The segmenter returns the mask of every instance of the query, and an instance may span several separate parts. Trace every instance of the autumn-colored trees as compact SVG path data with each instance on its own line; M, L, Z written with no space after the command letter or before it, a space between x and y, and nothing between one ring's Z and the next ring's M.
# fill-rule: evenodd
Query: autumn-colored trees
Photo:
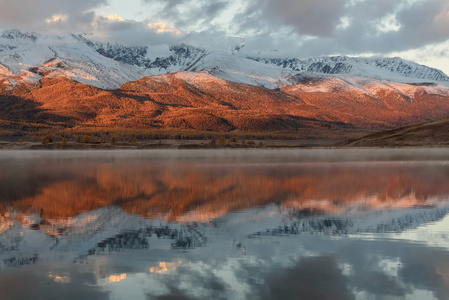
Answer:
M51 138L48 134L47 136L43 137L42 140L42 144L49 144L53 142L52 136Z

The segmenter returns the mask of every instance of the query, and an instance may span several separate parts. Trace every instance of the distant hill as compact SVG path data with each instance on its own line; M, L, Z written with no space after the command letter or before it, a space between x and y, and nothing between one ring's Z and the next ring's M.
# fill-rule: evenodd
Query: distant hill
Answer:
M417 123L401 127L372 134L356 139L346 141L338 144L339 146L358 147L373 147L426 146L449 146L449 116L443 116L429 121Z

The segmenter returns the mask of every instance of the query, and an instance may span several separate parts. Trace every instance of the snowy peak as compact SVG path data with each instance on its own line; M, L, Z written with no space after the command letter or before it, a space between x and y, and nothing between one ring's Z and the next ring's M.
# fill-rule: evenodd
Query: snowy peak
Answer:
M130 80L136 80L146 75L140 69L128 64L124 64L105 57L96 52L92 47L92 43L87 43L83 37L71 34L61 35L51 35L40 33L26 33L14 30L5 30L0 32L0 79L4 85L14 86L20 84L28 84L35 85L42 77L63 77L70 78L84 84L89 84L106 89L116 88Z
M171 54L166 57L156 57L148 68L155 69L156 73L162 74L167 73L181 71L188 71L192 70L199 61L206 56L206 50L183 44L169 47Z
M449 82L449 77L439 70L422 65L396 57L394 58L356 58L344 56L335 56L331 57L312 58L303 60L295 58L291 59L284 59L280 58L274 59L252 58L254 60L267 64L272 64L286 69L290 69L297 72L306 72L319 74L336 75L341 75L362 76L375 79L394 80L404 81L404 79L433 81L444 82Z
M100 54L106 57L126 64L133 65L140 67L149 67L150 60L146 59L147 51L147 47L138 46L134 47L126 47L121 45L108 43L104 44L95 44L91 43L92 47ZM88 40L85 41L89 42Z
M119 44L99 43L90 43L86 38L86 42L90 45L100 54L106 57L122 63L139 67L145 69L151 69L152 73L159 74L163 74L173 72L189 70L192 66L206 54L206 51L203 49L183 44L168 47L124 46Z
M438 82L448 84L449 78L441 71L398 58L356 58L340 56L307 59L289 58L268 59L264 58L246 58L240 56L240 49L244 47L244 40L236 39L229 41L230 46L221 51L214 50L182 44L170 46L129 46L91 41L88 36L71 34L57 35L42 33L33 33L16 30L0 30L0 86L15 86L19 84L36 84L43 77L66 77L85 84L90 84L103 89L116 89L127 82L136 80L148 76L187 71L205 71L214 76L228 81L273 89L278 88L288 83L288 78L302 73L332 76L344 79L351 77L363 77L380 81L384 80L404 83L417 82Z
M19 40L26 41L26 40L36 42L37 38L37 35L34 33L30 33L22 31L16 30L2 30L4 31L0 31L0 36L2 39L17 40L15 41Z

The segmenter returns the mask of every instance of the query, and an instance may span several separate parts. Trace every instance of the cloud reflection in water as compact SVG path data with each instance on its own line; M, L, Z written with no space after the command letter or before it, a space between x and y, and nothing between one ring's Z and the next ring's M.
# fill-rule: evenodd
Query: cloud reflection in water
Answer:
M135 160L117 159L89 160L45 159L37 161L0 160L0 232L0 289L10 298L55 299L59 297L85 296L90 299L120 299L125 297L135 299L296 299L299 295L307 299L446 299L449 294L448 235L449 166L446 161L422 162L307 162L291 160L260 162L235 157L224 160L199 159ZM29 284L33 289L23 289L17 282Z

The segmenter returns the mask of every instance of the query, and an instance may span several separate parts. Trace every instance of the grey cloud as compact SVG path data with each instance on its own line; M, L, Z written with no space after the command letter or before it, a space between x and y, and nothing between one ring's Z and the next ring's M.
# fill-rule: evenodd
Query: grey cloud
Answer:
M13 28L19 28L29 30L43 30L57 32L86 33L92 33L94 38L98 40L110 42L115 42L127 44L171 44L176 43L184 36L177 36L171 32L163 33L158 33L148 27L146 22L137 22L130 20L123 21L113 20L95 14L92 10L100 6L107 4L107 0L38 0L2 0L0 12L0 27ZM56 15L60 17L55 19Z
M147 22L123 21L112 21L104 17L99 17L97 16L94 22L95 30L93 34L94 39L104 42L116 42L128 45L169 45L181 42L187 37L181 34L180 35L170 32L157 33L157 32L147 27Z
M292 26L298 34L318 36L332 36L338 23L344 12L345 0L323 0L319 1L313 0L304 0L300 1L294 0L286 0L282 1L270 0L264 1L256 1L248 8L255 11L259 6L262 10L262 18L261 22L267 22L282 26Z
M378 52L400 51L407 50L423 46L440 40L449 38L449 3L445 0L416 1L413 5L404 5L402 2L402 7L397 6L391 10L391 14L396 11L396 18L400 28L396 31L391 31L384 33L375 30L376 18L370 22L362 19L357 20L349 31L352 35L356 30L355 40L361 42L355 51L370 51L372 49ZM351 46L356 46L348 39L343 39L341 44L346 42ZM440 18L435 18L440 15Z
M418 1L411 4L406 0L368 0L356 2L352 5L348 2L338 1L322 1L315 3L311 1L280 1L265 0L252 2L248 9L236 17L235 21L241 20L239 24L241 34L248 33L252 30L258 34L254 38L268 36L279 36L277 40L273 38L264 46L261 40L252 44L264 47L258 49L252 48L253 52L263 50L268 54L278 43L280 52L295 52L301 57L340 54L352 55L363 53L374 53L383 54L395 51L404 51L419 48L429 44L449 39L449 2L445 0L430 0ZM389 16L393 16L400 27L395 30L380 31L378 27L382 20ZM347 27L337 27L342 17L346 17L350 21ZM293 38L285 34L285 27L291 28ZM291 44L291 40L297 40L296 44Z
M155 18L168 21L172 24L178 27L188 27L194 25L203 25L208 26L210 22L220 15L226 8L230 4L229 0L210 1L206 0L201 1L195 0L160 0L159 2L163 4L164 8L159 12ZM156 1L147 0L143 0L144 3L153 3Z
M399 12L397 17L399 22L404 26L402 32L407 40L416 40L424 43L437 41L443 38L445 39L449 37L449 2L446 0L430 0L423 2L418 2L409 8Z
M46 21L56 15L63 15L67 16L65 22L71 24L70 28L75 29L86 24L81 22L88 22L92 21L93 15L90 10L108 2L105 0L81 0L77 1L67 0L42 0L38 1L32 0L2 0L0 15L0 26L9 27L15 27L31 29L47 29L50 27Z
M375 20L381 18L390 13L394 12L397 8L399 6L405 1L401 0L397 1L385 0L375 0L377 1L370 0L366 0L356 4L352 6L346 7L346 13L349 14L356 19L367 21Z
M246 42L243 55L291 56L304 57L338 54L354 55L362 53L371 53L382 54L410 50L449 39L449 2L445 0L422 0L411 3L407 0L368 0L360 1L338 0L247 0L242 2L237 0L142 0L149 19L139 22L130 20L122 21L112 20L96 15L92 10L102 5L107 4L107 0L3 0L0 12L0 26L47 30L94 33L97 38L105 41L132 44L170 44L182 42L208 47L212 44L221 46L228 36L236 36L245 38ZM158 33L148 28L147 23L164 23L174 26L184 34L177 34L168 32ZM393 16L399 26L396 30L378 30L379 23L387 16ZM65 18L48 23L46 20L56 15L64 15ZM231 16L227 15L237 3L242 8ZM339 26L343 17L349 20L347 26Z

